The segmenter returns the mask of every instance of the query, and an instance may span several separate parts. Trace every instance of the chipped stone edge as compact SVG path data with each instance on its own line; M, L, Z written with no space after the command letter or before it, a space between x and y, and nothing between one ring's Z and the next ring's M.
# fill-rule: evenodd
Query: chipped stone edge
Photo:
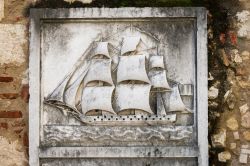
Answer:
M64 9L31 9L30 14L31 19L30 23L30 60L29 64L30 86L29 121L29 134L30 146L29 151L30 157L29 162L31 166L39 166L39 140L42 135L40 135L41 130L40 121L41 96L40 81L40 35L41 31L40 26L43 20L58 19L85 19L89 18L96 19L105 18L103 19L114 18L155 18L153 17L162 18L166 17L171 18L195 18L196 20L197 35L196 40L196 79L197 89L203 89L195 93L195 104L197 108L196 122L197 126L197 134L199 150L199 154L198 161L200 166L208 166L208 141L207 137L208 133L208 114L207 87L207 16L207 12L205 8L201 7L188 7L184 8L180 7L175 7L173 8L101 8L86 8Z

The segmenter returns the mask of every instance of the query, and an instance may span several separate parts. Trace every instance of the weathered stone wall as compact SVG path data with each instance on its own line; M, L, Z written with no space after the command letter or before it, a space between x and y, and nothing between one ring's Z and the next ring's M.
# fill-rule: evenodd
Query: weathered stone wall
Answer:
M28 31L29 19L28 15L30 7L75 7L96 6L100 7L139 6L197 6L202 5L207 7L209 11L208 16L208 34L209 66L210 77L208 78L209 86L209 129L210 165L240 165L240 163L250 164L250 78L250 46L250 2L247 0L226 0L222 2L208 1L203 3L193 0L164 0L158 1L150 0L146 2L142 0L133 1L131 0L111 0L107 1L103 0L96 0L91 3L91 0L81 0L77 1L71 0L51 0L47 1L25 0L0 0L0 150L0 165L27 165L28 155L28 71Z

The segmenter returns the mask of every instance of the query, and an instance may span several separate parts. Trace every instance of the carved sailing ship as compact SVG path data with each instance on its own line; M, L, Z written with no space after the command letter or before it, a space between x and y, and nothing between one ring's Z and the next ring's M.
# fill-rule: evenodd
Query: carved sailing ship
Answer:
M71 113L84 123L97 124L147 124L168 124L176 121L176 113L192 113L184 104L180 95L178 84L174 83L171 88L168 82L164 60L164 56L155 54L151 54L146 51L140 51L139 46L142 40L139 36L128 36L123 38L120 50L120 54L118 57L119 61L113 68L112 59L109 52L111 43L101 41L92 43L84 56L85 61L77 66L75 70L65 77L65 78L55 90L45 99L45 103L57 107L64 111Z

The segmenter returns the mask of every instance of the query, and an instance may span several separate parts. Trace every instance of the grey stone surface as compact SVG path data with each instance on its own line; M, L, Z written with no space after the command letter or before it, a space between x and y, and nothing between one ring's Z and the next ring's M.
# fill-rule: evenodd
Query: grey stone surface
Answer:
M197 165L197 159L187 158L182 160L170 159L161 159L163 160L155 159L74 159L70 160L66 159L52 160L53 159L45 160L41 160L42 166L83 166L81 165L88 166L129 166L127 165L136 166L192 166Z
M199 165L208 166L207 119L207 62L206 39L206 10L202 8L122 8L118 9L98 8L84 8L82 9L37 9L31 10L30 67L30 118L30 144L30 165L89 165L121 165L126 162L130 165L142 165L145 161L154 163L150 165ZM129 26L137 27L144 30L139 33L148 33L157 38L160 44L157 51L164 56L168 79L193 88L193 92L181 86L181 93L184 107L188 107L184 112L175 113L177 118L166 125L160 123L146 122L145 117L141 118L142 123L138 126L132 123L124 126L118 123L97 125L79 121L78 117L71 109L59 109L60 113L52 105L45 105L44 100L58 86L66 86L71 83L60 84L61 80L69 73L77 62L84 61L85 56L81 59L82 54L87 50L89 45L100 33L106 36L113 35L117 32L119 37L125 35L121 30ZM153 117L160 121L165 115ZM64 158L76 157L76 154L80 160ZM119 44L121 41L112 41L113 44ZM120 140L120 147L114 148ZM146 159L130 159L140 157ZM154 157L162 157L155 161ZM96 146L94 149L86 146ZM113 157L120 158L112 160ZM83 159L88 157L93 159Z

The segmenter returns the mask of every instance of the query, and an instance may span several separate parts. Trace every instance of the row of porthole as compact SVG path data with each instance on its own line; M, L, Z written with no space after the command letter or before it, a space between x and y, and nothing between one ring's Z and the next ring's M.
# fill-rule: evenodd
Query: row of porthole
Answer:
M151 118L151 115L145 116L142 115L141 118L142 118L146 117ZM111 115L110 118L114 118L116 117ZM125 116L121 116L121 115L118 117L122 118ZM157 118L158 118L158 115L153 115ZM107 116L105 115L102 117L107 118ZM162 115L162 117L166 117L166 115ZM132 116L127 116L127 118L130 118ZM135 118L139 117L135 115L134 118ZM100 117L101 116L97 116L98 120Z
M142 119L138 118L133 120L146 120L147 122L148 118ZM110 121L111 119L112 118L109 118L106 120ZM116 118L115 120L117 121L120 119ZM124 121L127 119L123 118L122 120ZM131 121L134 119L130 118L129 120ZM94 118L94 122L95 121L98 119ZM106 118L104 120L102 117L101 121L105 120ZM154 118L152 118L152 120L157 120ZM162 120L162 118L157 119L160 120ZM167 120L170 120L170 118L167 118ZM112 119L112 120L113 120L114 119Z

